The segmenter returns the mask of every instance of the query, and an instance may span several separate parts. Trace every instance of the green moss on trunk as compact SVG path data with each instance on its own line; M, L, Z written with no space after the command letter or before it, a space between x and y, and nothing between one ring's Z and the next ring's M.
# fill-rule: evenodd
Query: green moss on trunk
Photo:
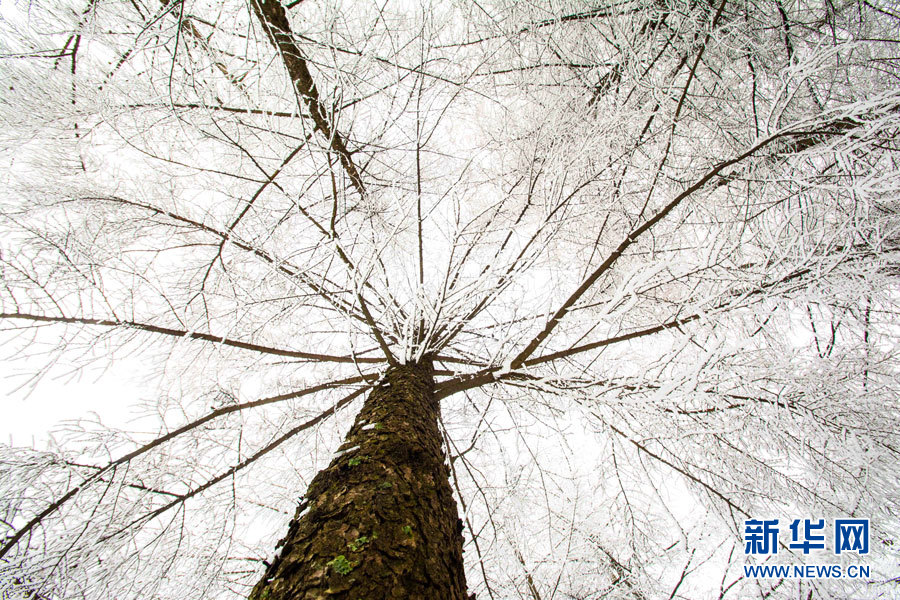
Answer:
M439 407L434 395L434 383L430 360L416 365L404 365L390 369L377 387L371 392L336 457L313 480L285 538L279 543L282 551L250 594L250 600L302 600L324 598L356 600L392 599L467 600L463 566L461 524L451 490L437 423Z

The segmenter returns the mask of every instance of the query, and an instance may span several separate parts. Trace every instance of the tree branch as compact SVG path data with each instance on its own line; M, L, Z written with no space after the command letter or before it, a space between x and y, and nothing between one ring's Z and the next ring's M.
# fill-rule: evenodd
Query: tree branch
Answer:
M367 390L368 386L359 389L344 397L332 406L315 417L296 426L249 457L191 491L181 495L167 504L133 521L119 530L99 540L105 541L126 531L137 524L154 518L200 493L212 487L223 480L252 464L300 432L316 425L342 408Z
M293 34L284 8L278 0L251 0L251 6L273 46L280 55L288 72L296 93L305 105L316 128L327 140L331 151L338 155L340 161L353 186L361 196L365 196L366 192L358 170L342 136L333 127L326 115L327 110L323 103L313 80L306 61L293 39Z
M533 352L545 341L561 322L564 317L580 299L618 260L639 238L664 219L684 201L716 177L721 177L722 171L745 160L776 141L785 138L797 138L807 140L836 135L846 132L846 128L840 125L847 119L840 119L823 125L812 132L806 131L785 131L774 134L756 144L738 156L715 165L702 177L678 195L650 218L626 236L607 258L589 275L550 318L542 331L535 336L515 358L512 362L512 368L519 368Z
M175 329L131 321L42 315L28 313L16 312L14 313L0 313L0 319L16 319L37 322L75 324L130 328L140 331L159 334L179 338L185 338L196 339L260 353L321 362L354 363L363 363L374 364L383 363L384 359L347 356L340 356L274 348L248 342L244 342L210 334Z
M290 399L297 398L335 387L376 380L378 376L373 374L357 376L325 383L295 392L291 392L246 403L228 406L217 409L200 418L160 437L113 461L102 467L80 484L71 489L59 499L53 502L10 537L0 550L0 558L4 557L17 544L19 540L45 519L58 510L72 498L97 481L102 481L101 477L110 471L159 446L218 417L235 412ZM313 426L349 402L346 397L304 425ZM362 393L368 387L364 387L353 394ZM357 397L351 393L351 399Z

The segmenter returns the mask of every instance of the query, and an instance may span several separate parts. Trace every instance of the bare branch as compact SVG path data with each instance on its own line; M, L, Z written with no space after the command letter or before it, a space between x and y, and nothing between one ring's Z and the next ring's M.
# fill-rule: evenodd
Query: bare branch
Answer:
M96 326L113 327L140 331L178 338L195 339L265 354L315 361L346 363L367 363L371 364L384 363L383 359L346 356L337 356L325 354L274 348L252 343L240 341L205 333L174 329L151 324L124 320L116 320L31 314L27 313L0 313L0 319L23 320L35 322L50 323L78 324Z

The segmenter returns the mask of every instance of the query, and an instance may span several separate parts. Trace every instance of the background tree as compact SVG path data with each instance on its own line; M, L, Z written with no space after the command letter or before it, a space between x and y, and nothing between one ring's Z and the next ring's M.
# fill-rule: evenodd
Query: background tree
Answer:
M399 366L433 361L434 398L462 523L468 588L480 598L873 597L896 593L898 386L897 382L898 22L897 8L881 0L696 2L398 3L82 0L3 5L1 313L8 359L23 359L35 385L51 366L112 365L129 354L154 367L157 390L133 432L82 422L48 451L3 447L1 583L6 594L30 597L245 597L260 579L292 515L302 516L309 479L339 454L362 401ZM743 580L742 520L749 517L828 518L849 515L872 518L872 582ZM329 582L349 581L373 553L364 531L347 531L345 562L322 566ZM783 546L778 561L795 560Z

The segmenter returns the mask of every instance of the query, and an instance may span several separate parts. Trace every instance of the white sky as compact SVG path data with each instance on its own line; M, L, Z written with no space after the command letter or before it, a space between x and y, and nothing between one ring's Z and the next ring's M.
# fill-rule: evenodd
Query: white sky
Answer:
M0 399L3 417L0 421L0 442L17 446L29 446L39 450L45 450L50 439L50 431L70 421L79 419L98 420L109 426L135 428L134 406L154 392L148 380L147 367L135 358L118 359L111 369L89 368L74 376L67 367L57 366L32 389L23 384L29 363L6 363L7 370L0 378Z

